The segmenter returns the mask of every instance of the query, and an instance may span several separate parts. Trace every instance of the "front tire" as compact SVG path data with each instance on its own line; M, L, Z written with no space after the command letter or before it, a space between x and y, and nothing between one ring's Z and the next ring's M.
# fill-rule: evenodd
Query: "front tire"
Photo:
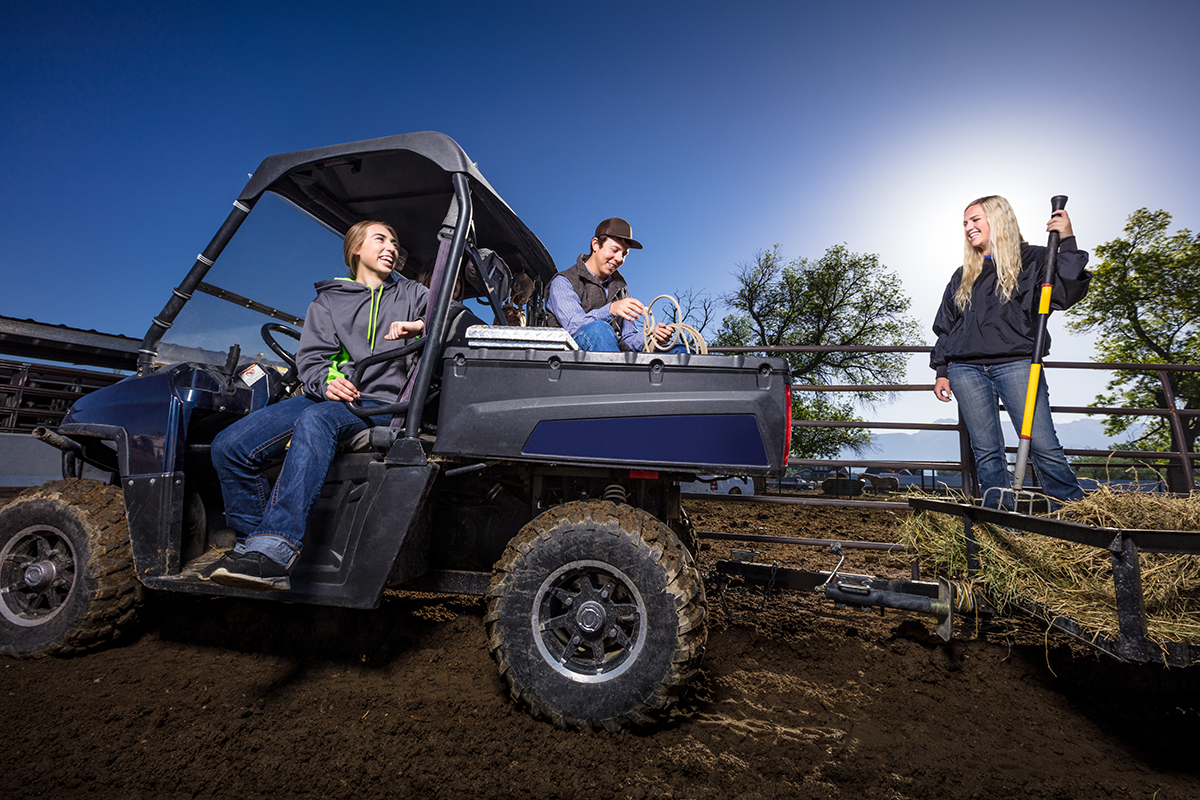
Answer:
M121 490L93 480L70 479L52 482L22 494L0 510L0 655L23 657L75 654L108 642L133 623L144 592L135 575Z
M699 665L708 632L703 580L682 543L667 527L643 510L604 501L571 502L546 512L525 526L509 545L495 568L489 591L486 623L489 647L515 700L528 706L534 715L566 728L618 730L627 725L649 722L674 704Z

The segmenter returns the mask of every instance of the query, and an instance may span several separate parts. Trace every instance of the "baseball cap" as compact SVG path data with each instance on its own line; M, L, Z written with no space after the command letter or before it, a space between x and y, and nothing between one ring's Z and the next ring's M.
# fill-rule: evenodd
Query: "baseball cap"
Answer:
M626 240L631 249L643 249L642 244L633 238L630 224L622 218L614 217L603 220L597 227L594 237L608 236Z

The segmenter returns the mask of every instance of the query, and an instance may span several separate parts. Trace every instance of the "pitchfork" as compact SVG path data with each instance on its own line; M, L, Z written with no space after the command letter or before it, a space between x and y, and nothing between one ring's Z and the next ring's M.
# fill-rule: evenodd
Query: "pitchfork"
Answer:
M1013 488L1000 492L1011 491L1014 495L1015 505L1019 507L1021 496L1027 497L1030 507L1036 498L1044 498L1049 505L1049 498L1034 492L1024 490L1024 481L1027 468L1031 441L1031 433L1044 355L1047 324L1051 311L1051 302L1060 237L1056 230L1049 233L1041 292L1039 297L1037 326L1023 418L1019 439L1014 475ZM1059 195L1051 198L1052 214L1065 208L1068 196Z

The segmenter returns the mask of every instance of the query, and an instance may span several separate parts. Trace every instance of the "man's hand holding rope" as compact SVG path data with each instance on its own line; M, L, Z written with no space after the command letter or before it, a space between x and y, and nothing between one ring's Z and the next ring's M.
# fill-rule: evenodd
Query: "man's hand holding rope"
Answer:
M644 307L643 330L645 343L644 352L654 352L658 350L667 350L681 342L689 353L707 354L707 346L700 332L693 327L681 322L670 324L655 323L652 311L652 306L661 299L667 298L675 305L675 319L681 319L682 315L678 301L672 296L663 294L655 298L649 305Z

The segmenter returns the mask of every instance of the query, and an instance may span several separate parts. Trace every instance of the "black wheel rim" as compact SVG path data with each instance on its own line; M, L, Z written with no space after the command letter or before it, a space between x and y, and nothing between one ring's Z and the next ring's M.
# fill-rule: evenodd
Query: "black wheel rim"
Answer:
M635 583L619 569L600 561L582 560L562 566L543 581L534 602L533 631L539 652L550 667L571 680L587 683L602 682L615 678L633 665L644 647L646 636L646 610L644 601Z
M13 624L24 627L33 627L47 623L64 608L75 586L76 566L76 554L70 539L57 528L39 525L24 529L9 540L0 552L0 615Z

